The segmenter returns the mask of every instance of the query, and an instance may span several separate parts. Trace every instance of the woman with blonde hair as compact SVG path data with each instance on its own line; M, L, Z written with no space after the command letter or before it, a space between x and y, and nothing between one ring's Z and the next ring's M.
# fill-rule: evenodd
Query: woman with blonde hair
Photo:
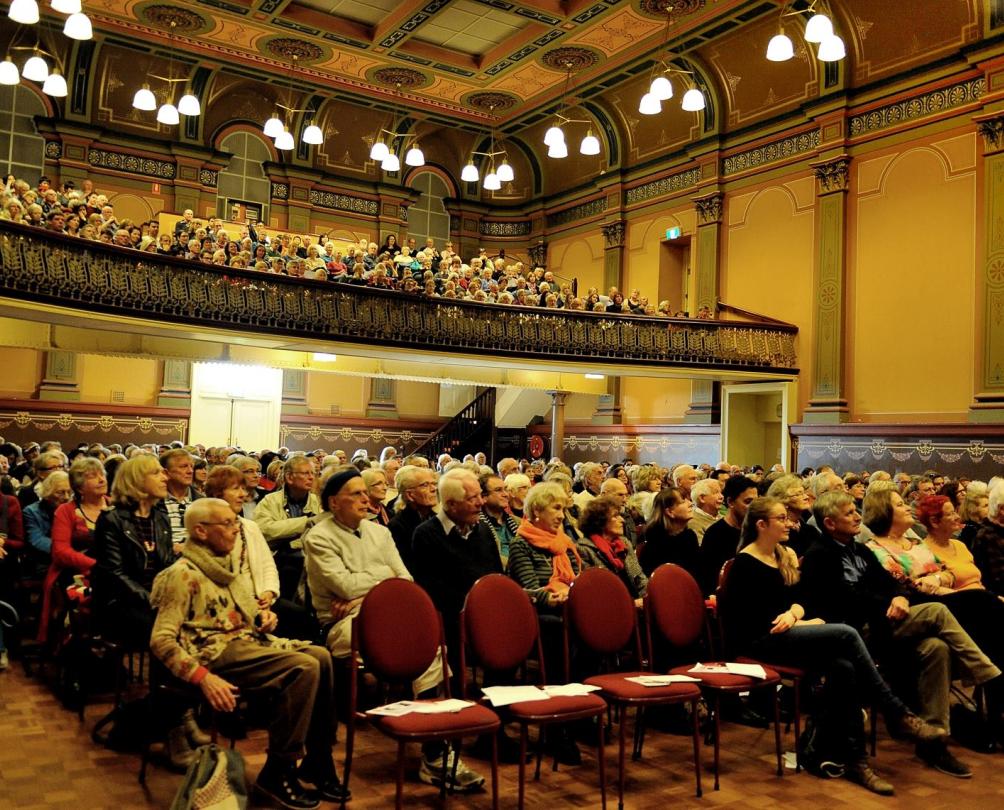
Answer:
M644 572L649 576L662 564L671 563L681 566L699 581L701 574L699 555L699 544L696 533L687 526L693 515L693 506L691 500L685 497L680 489L668 486L656 495L652 505L651 516L643 531L643 546L640 542L639 561Z
M812 543L821 537L819 530L807 523L810 501L802 478L793 474L784 474L774 480L768 489L766 495L779 500L785 505L791 524L791 528L788 539L788 547L794 551L797 556L801 557Z
M972 481L967 485L959 512L963 525L959 533L959 539L966 547L971 549L973 540L987 518L989 511L989 492L987 484L981 481Z

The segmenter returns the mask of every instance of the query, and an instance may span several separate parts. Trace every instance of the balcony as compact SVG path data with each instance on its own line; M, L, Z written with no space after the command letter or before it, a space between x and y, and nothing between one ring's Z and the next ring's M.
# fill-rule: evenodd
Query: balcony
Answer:
M796 375L795 326L776 322L674 319L526 308L450 300L206 265L82 240L0 220L0 297L19 308L4 307L4 312L33 320L47 320L53 311L74 314L79 325L92 314L137 319L136 330L170 327L223 333L239 330L243 337L257 336L284 347L318 352L346 346L358 354L396 349L434 356L469 356L473 362L518 367L539 360L605 368L611 373L643 373L717 373L721 376ZM23 302L37 304L47 312L35 312Z

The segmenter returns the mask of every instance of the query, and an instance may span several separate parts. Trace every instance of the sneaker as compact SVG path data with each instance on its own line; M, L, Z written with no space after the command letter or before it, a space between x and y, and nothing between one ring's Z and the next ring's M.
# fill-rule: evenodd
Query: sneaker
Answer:
M459 758L454 750L450 749L447 759L446 771L447 789L453 792L471 792L484 785L485 777L472 770ZM430 760L423 755L419 771L419 778L422 782L439 787L442 787L442 756ZM454 774L454 764L456 760L456 769Z
M864 787L868 790L879 795L890 796L894 794L894 789L893 785L880 777L868 764L865 759L848 767L845 772L844 777L849 780Z
M918 742L931 742L947 738L947 730L927 723L911 712L906 712L900 717L893 720L887 719L887 726L891 735L895 737L908 739Z
M351 793L341 782L329 757L328 762L318 765L313 764L308 757L304 759L297 771L297 777L301 782L305 782L314 786L314 791L322 801L340 803L351 799Z
M917 756L928 765L941 772L954 777L962 779L971 778L973 774L969 767L955 757L946 745L936 743L928 745L917 745L916 750Z

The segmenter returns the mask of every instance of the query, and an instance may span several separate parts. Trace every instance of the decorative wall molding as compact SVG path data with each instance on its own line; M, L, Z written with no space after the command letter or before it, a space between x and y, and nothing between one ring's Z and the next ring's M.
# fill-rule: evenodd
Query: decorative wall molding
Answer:
M529 235L532 230L532 221L528 220L522 221L481 221L478 232L482 235L494 237L524 237Z
M606 212L608 205L607 198L603 197L595 200L577 205L554 214L548 215L546 220L548 228L555 228L581 219L585 219Z
M699 225L705 225L720 222L722 218L724 209L724 194L720 192L715 192L710 194L699 197L693 199L698 216Z
M375 428L371 429L343 426L316 424L291 424L284 420L280 426L280 443L289 446L293 449L321 448L333 450L340 448L351 452L363 445L369 451L373 449L379 450L388 445L394 446L404 453L410 452L426 441L434 431L415 431L407 428L399 429Z
M995 151L1004 146L1004 115L998 117L989 119L985 119L978 122L978 131L984 141L986 147L989 152Z
M136 156L129 154L90 148L88 152L88 162L91 166L110 169L132 174L154 177L168 180L175 179L177 168L175 163Z
M771 163L784 160L814 151L821 144L821 133L818 129L783 138L727 157L722 162L721 175L726 176L738 174Z
M199 181L201 185L211 188L217 188L218 184L218 180L219 172L214 170L202 169L199 173Z
M374 200L365 199L338 193L315 190L311 190L309 194L309 202L317 207L363 214L377 216L379 212L379 203Z
M843 155L833 159L811 164L816 178L818 180L821 193L826 193L834 191L847 191L849 186L850 172L850 157Z
M81 441L100 442L121 442L123 438L139 444L155 442L161 444L176 440L185 440L188 428L188 418L158 418L147 416L137 416L85 413L78 412L76 403L65 412L57 413L38 410L33 402L25 402L25 406L31 405L31 410L0 410L0 429L9 440L14 441L20 436L31 436L37 440L41 437L65 440L65 436L85 434Z
M622 220L601 226L606 248L616 248L623 247L625 241L627 229L627 223Z
M626 203L629 205L662 196L670 195L696 185L701 180L702 172L700 168L694 168L626 190Z
M273 182L271 185L271 197L274 199L285 200L289 200L289 184Z
M984 77L979 77L909 99L885 106L851 117L849 123L849 132L852 137L864 135L911 121L977 102L986 91L986 83Z
M49 159L57 160L61 158L63 153L62 143L54 140L46 141L45 148L45 157Z

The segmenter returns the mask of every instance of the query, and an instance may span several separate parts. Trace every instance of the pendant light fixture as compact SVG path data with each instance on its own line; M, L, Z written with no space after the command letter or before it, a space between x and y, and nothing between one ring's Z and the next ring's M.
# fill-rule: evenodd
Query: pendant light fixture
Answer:
M16 85L20 83L20 74L17 67L8 55L0 65L0 85Z
M263 134L270 138L274 139L281 135L283 128L283 122L274 112L272 117L267 120L263 128Z
M287 126L283 130L275 140L274 144L277 149L283 151L289 151L294 149L295 143L292 135Z
M843 40L835 34L832 33L823 39L818 48L817 55L821 62L833 62L841 60L846 57L846 50Z
M784 32L783 26L781 26L778 33L772 38L768 44L766 55L767 60L775 62L782 62L790 60L794 57L794 50L792 41Z
M26 79L36 82L44 82L49 73L48 65L42 57L38 48L35 48L33 54L25 63L21 71L21 75Z
M784 31L783 22L786 17L797 17L803 20L806 13L810 15L805 25L803 37L807 43L818 44L817 56L820 61L827 62L839 61L847 56L844 41L834 32L833 23L822 0L811 0L806 9L796 10L792 8L792 2L786 3L782 8L779 21L779 32L767 43L766 60L777 62L787 61L794 57L794 48L791 40Z
M477 182L480 178L480 174L474 163L474 156L485 158L487 171L482 184L483 189L494 192L501 189L503 183L513 182L515 178L515 173L508 159L507 149L497 141L494 127L489 134L489 146L487 152L477 151L472 151L468 162L461 173L461 180L465 182ZM489 112L494 117L494 105L490 105ZM496 165L496 158L501 158L501 162Z
M386 172L395 172L400 171L401 161L397 153L398 148L396 144L397 139L401 138L400 148L404 148L411 139L411 144L405 153L404 164L410 167L420 167L426 164L424 153L417 140L418 135L396 131L395 119L397 115L397 106L392 100L390 125L393 129L379 128L369 153L370 159L380 164L382 170ZM401 96L401 84L397 82L395 90L399 100ZM404 116L402 112L401 121L397 124L404 123Z
M173 20L169 23L168 38L168 76L162 76L150 73L146 78L167 84L166 101L158 109L157 98L149 83L145 82L134 94L132 104L134 109L146 112L157 110L156 121L166 126L177 126L180 122L180 115L193 117L201 114L201 106L197 97L188 89L175 106L174 101L174 88L176 84L189 82L186 77L174 77L173 56L176 45L174 38L174 30L178 23Z
M315 124L309 124L304 130L302 136L303 142L314 145L321 145L324 141L323 131Z
M277 101L272 115L263 125L263 134L272 139L277 150L288 151L295 149L296 142L290 129L291 117L298 113L309 113L308 120L317 113L315 108L294 108L294 75L299 57L297 52L289 52L288 82L286 104ZM303 129L301 136L304 144L319 145L324 143L324 134L319 126L312 122Z
M583 155L592 156L600 154L600 141L593 133L591 126L593 122L589 119L577 119L569 117L567 113L576 105L570 103L570 93L572 81L572 66L571 62L565 62L566 78L561 103L555 114L555 120L545 133L544 143L548 148L548 157L559 159L567 157L568 150L563 127L569 124L587 124L587 133L580 143L579 153Z
M502 162L497 168L496 173L497 178L502 182L512 182L515 176L514 171L510 164L508 163L505 157Z
M461 173L461 180L464 182L477 182L479 179L479 174L478 170L474 164L473 158L468 161Z
M382 170L389 173L400 171L400 160L396 153L390 151L387 156L382 161L381 166Z
M45 81L42 88L43 93L52 97L67 97L68 91L66 80L61 74L58 68L54 68Z
M676 67L672 61L679 57L670 50L665 56L657 57L652 68L649 89L640 97L638 111L641 115L656 115L662 113L662 102L672 99L675 94L671 78L674 74L692 78L684 80L685 85L689 85L681 100L681 108L687 112L697 112L706 108L706 100L704 94L697 85L694 71ZM668 47L670 36L670 29L673 22L673 6L670 2L665 8L667 15L662 48Z
M201 106L197 97L189 92L182 96L177 105L179 113L188 116L197 116L201 114Z
M684 111L693 112L704 110L706 106L706 100L702 91L695 86L687 90L682 99L681 106Z
M38 5L36 0L12 0L8 10L8 17L14 22L27 25L38 23L40 18Z
M151 111L155 110L157 106L156 99L148 84L143 84L141 88L134 95L132 106L136 109L144 111Z
M63 32L67 37L81 41L91 40L93 37L92 25L90 19L82 12L78 12L70 15L67 19L64 25Z
M70 15L82 12L81 0L52 0L50 4L53 10L63 14Z

